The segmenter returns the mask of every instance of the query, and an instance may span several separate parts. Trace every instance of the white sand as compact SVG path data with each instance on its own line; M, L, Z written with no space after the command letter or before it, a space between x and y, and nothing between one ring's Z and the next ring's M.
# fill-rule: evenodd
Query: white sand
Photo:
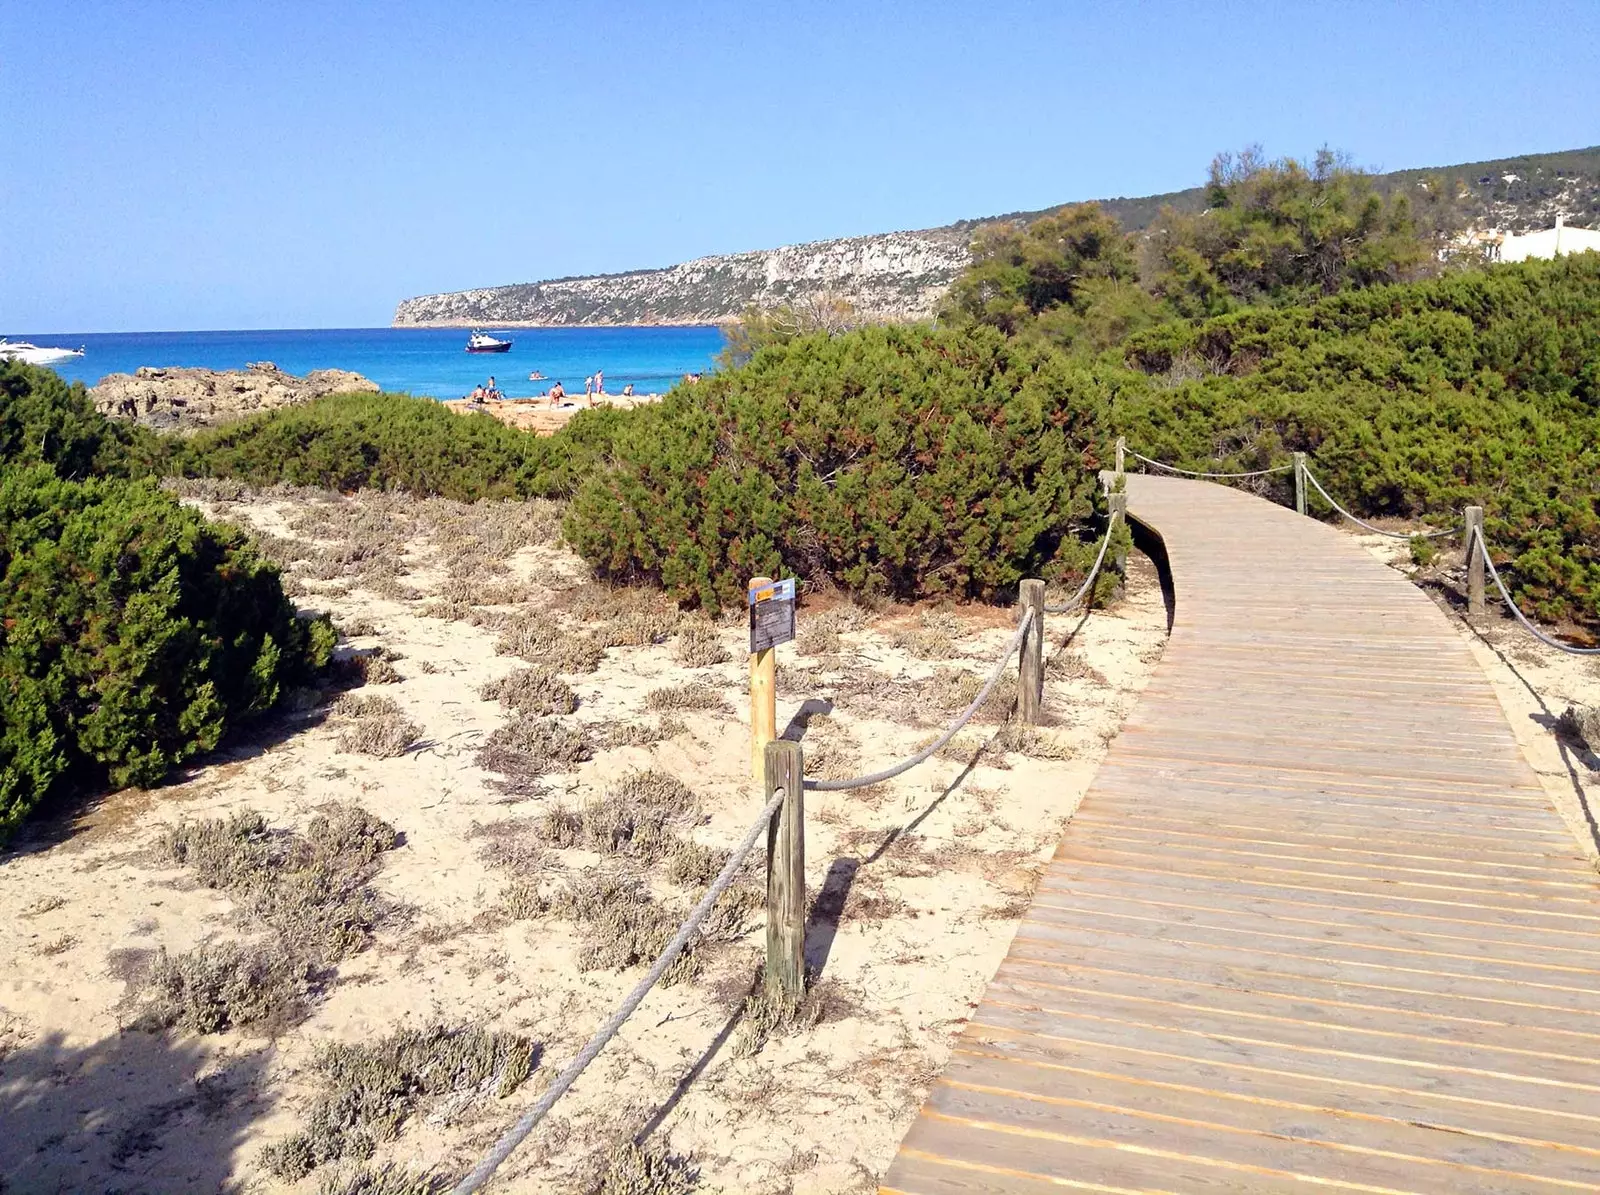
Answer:
M692 670L674 662L672 644L610 649L599 672L569 678L582 703L568 720L595 727L642 721L648 691L693 678L724 692L731 712L684 712L685 732L649 747L616 747L550 781L547 796L509 798L472 759L477 746L511 715L477 689L523 664L495 653L493 631L417 614L421 603L378 597L361 587L302 602L379 628L354 644L397 651L401 682L377 687L424 727L424 746L391 760L339 752L336 722L234 745L162 790L111 794L70 822L32 830L1 862L0 1003L0 1172L14 1189L315 1190L321 1173L287 1188L259 1167L258 1150L297 1128L316 1091L307 1067L320 1043L369 1041L402 1025L441 1020L525 1032L545 1043L543 1065L516 1094L413 1117L377 1159L457 1175L514 1120L642 972L582 971L578 932L558 917L473 926L499 899L509 875L483 861L472 827L599 795L615 778L648 765L673 773L700 793L710 820L694 832L704 843L733 843L760 805L749 781L742 625L720 624L731 662ZM659 989L508 1166L496 1191L575 1190L594 1179L602 1154L666 1107L649 1144L693 1159L705 1190L827 1192L872 1189L1006 948L1041 867L1160 652L1165 619L1153 570L1138 556L1129 599L1083 624L1070 648L1095 673L1051 677L1046 698L1062 760L987 755L974 769L941 757L874 791L813 796L807 810L808 893L852 874L838 927L815 926L810 949L835 1004L823 1023L740 1058L738 1014L761 954L760 920L737 944L714 951L697 981ZM399 828L405 843L384 856L377 886L415 909L411 922L382 931L375 947L346 961L310 1018L274 1042L231 1033L200 1036L130 1033L129 958L241 935L224 894L199 888L155 851L163 830L179 821L256 809L275 827L301 827L328 800L353 801ZM780 648L784 675L815 669L814 684L780 692L780 727L802 704L866 677L913 682L951 664L982 673L1009 635L1007 612L955 606L956 660L923 661L895 643L896 632L921 628L917 611L896 610L845 636L839 656L814 660ZM840 695L831 719L813 723L805 747L853 739L862 772L902 756L935 730L866 716L863 699ZM535 579L535 606L582 574L558 547L518 551L511 574ZM284 536L313 499L289 495L225 506L224 515ZM444 576L426 543L409 545L403 582L428 590ZM560 851L551 866L569 871L595 861L582 851ZM1075 624L1055 619L1048 651Z

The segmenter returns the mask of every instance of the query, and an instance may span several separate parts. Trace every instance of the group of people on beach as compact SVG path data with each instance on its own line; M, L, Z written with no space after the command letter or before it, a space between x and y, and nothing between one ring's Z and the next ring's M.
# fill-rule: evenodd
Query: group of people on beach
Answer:
M478 385L468 397L469 404L476 406L489 401L504 401L506 396L499 390L495 377L491 375L485 384ZM585 406L594 407L596 397L605 395L603 371L599 370L585 378ZM546 395L552 407L563 405L567 397L562 381L556 380L549 388ZM627 383L620 394L626 398L634 397L634 384ZM544 375L537 370L530 374L530 380L543 379Z

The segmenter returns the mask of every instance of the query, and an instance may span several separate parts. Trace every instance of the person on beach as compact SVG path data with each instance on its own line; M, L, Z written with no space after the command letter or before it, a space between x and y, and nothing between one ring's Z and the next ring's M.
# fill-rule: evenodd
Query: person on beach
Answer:
M604 395L603 371L597 370L594 375L595 391L595 395Z
M486 399L491 400L498 400L503 397L498 389L495 377L490 375L485 386L481 388Z
M634 391L634 385L631 383L626 383L622 391L622 396L629 398L633 397Z
M591 399L593 392L593 383L594 381L593 374L585 377L585 393L586 399Z
M474 390L469 397L468 401L476 405L482 403L485 396L485 392L483 386L479 385Z
M551 387L549 391L550 404L552 408L558 406L564 397L564 389L560 381L556 381Z

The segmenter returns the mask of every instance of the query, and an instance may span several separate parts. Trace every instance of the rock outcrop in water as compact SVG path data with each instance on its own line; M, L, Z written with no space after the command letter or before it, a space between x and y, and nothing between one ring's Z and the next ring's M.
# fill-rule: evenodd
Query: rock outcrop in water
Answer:
M189 430L225 423L261 411L299 404L331 393L378 392L381 387L358 373L336 369L314 370L302 377L286 373L271 362L256 362L241 371L218 371L201 368L140 368L133 374L113 373L88 391L98 411L109 417L135 421L151 428Z

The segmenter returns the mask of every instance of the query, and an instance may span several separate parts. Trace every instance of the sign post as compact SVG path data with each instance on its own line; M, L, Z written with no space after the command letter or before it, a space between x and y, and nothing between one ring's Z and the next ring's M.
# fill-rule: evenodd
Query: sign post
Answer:
M750 615L750 683L752 754L752 776L759 783L764 782L766 774L765 747L776 739L776 646L795 637L795 585L792 579L776 582L768 578L754 578L749 583L747 596Z

